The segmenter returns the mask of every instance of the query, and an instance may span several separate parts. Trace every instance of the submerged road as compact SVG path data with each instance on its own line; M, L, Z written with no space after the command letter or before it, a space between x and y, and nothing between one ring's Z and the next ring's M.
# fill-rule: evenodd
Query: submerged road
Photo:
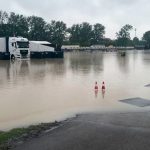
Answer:
M28 141L20 145L12 150L149 150L150 148L150 112L133 112L129 113L116 113L94 114L90 114L80 115L77 117L72 119L65 122L64 125L37 138Z

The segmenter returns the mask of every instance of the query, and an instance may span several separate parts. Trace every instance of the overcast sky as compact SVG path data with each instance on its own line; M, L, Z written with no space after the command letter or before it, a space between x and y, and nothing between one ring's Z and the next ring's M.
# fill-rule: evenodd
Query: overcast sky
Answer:
M115 38L116 34L122 26L126 24L130 24L135 28L137 28L137 35L140 39L141 38L144 32L150 30L150 1L148 0L0 0L0 8L1 10L10 12L11 11L28 16L31 15L36 15L42 17L47 21L50 22L50 20L60 20L64 21L67 25L68 27L76 23L89 22L90 24L99 23L103 24L106 28L106 37ZM134 29L131 33L132 38L134 35Z

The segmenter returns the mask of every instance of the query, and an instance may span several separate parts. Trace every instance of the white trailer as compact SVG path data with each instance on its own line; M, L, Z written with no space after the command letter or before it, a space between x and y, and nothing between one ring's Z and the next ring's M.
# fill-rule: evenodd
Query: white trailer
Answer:
M16 59L14 58L25 59L30 58L29 43L28 39L21 37L1 37L0 40L0 59Z
M53 44L46 41L29 41L30 53L31 58L63 58L63 51L59 50L57 50L56 46Z

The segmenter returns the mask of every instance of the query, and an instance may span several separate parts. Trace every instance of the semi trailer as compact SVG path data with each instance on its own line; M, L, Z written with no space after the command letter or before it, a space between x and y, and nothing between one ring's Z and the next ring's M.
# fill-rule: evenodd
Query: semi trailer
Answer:
M17 58L22 59L26 59L30 58L29 43L28 39L27 38L19 37L1 37L0 40L0 59L5 60L13 59Z
M29 41L30 53L30 57L33 58L37 59L40 58L62 58L64 57L64 53L63 52L60 48L58 49L56 45L53 44L46 41Z

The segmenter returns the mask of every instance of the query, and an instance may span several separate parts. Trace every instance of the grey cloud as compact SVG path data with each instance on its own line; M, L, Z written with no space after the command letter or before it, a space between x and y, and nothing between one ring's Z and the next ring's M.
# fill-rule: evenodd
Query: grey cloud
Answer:
M129 23L131 24L138 29L139 27L138 34L141 37L143 33L147 30L150 23L149 19L150 9L149 10L150 6L149 0L58 0L45 0L41 1L33 0L0 0L1 6L0 4L0 9L8 11L14 11L17 13L22 13L26 15L37 15L42 17L48 21L54 19L58 20L62 20L68 24L69 26L73 24L74 23L79 23L85 21L87 21L93 24L97 22L104 24L107 28L106 29L106 36L115 37L115 34L124 24Z

